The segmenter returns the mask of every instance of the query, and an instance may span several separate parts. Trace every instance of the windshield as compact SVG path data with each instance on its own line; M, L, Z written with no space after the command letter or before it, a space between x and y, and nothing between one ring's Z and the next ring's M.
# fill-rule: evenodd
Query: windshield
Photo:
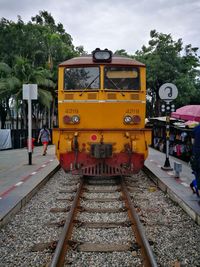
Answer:
M124 90L140 90L140 84L139 73L139 69L135 67L105 67L104 82L104 87L105 89Z
M99 81L100 73L99 74L100 71L98 67L80 67L76 68L66 68L64 72L64 90L81 90L86 88L89 89L99 89L100 87Z

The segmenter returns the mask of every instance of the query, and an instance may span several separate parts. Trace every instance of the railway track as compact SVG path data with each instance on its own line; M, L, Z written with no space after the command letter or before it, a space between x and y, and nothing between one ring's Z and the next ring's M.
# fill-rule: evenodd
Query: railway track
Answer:
M72 209L71 207L74 202L77 191L81 182L80 177L76 176L67 175L60 169L54 176L6 226L0 230L0 261L2 266L50 266L62 233L63 228ZM73 221L74 225L71 225L71 235L70 240L75 242L69 242L67 251L64 257L64 266L76 267L93 266L91 267L142 266L142 261L141 250L139 246L132 246L130 250L107 252L87 252L79 251L81 245L88 243L127 245L136 243L130 223L129 215L126 210L119 210L125 207L125 202L122 195L119 180L117 185L112 179L99 181L102 185L97 185L97 181L88 180L79 203L78 208ZM172 266L199 267L200 258L199 243L199 226L178 206L165 194L142 172L130 177L125 177L125 181L132 201L155 255L158 266ZM118 209L117 212L108 213L104 212L81 211L81 207L93 209L101 208ZM111 190L113 192L91 192L99 190Z
M109 259L115 260L115 255L121 256L121 262L128 256L129 263L125 266L157 266L156 262L149 243L144 233L144 231L139 219L132 200L130 198L127 186L122 179L108 179L104 180L100 179L86 179L82 178L78 188L69 213L65 222L61 222L64 226L58 242L54 243L56 245L54 256L50 265L51 267L66 266L69 264L72 266L92 266L91 262L99 255L107 253ZM101 240L101 233L108 238L106 242ZM93 238L92 230L100 234L95 234L95 238ZM71 190L63 190L63 192L69 193ZM86 254L90 255L88 258ZM71 192L74 192L72 188Z

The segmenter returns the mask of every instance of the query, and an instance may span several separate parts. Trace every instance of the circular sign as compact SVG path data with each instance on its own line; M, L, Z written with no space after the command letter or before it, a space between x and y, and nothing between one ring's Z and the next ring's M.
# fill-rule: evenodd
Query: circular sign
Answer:
M168 102L173 100L177 98L178 94L178 90L176 86L174 84L170 83L166 83L162 85L159 89L159 95L161 99Z

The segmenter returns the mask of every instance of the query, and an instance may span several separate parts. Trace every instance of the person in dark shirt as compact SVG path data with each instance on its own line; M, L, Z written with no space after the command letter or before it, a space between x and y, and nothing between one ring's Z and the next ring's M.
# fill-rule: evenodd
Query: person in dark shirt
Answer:
M193 139L194 137L194 141L193 145L195 146L193 146L195 150L196 152L196 150L200 150L200 124L194 128L192 134Z
M194 128L192 134L192 144L193 142L192 152L193 164L192 162L191 166L196 175L197 188L200 194L200 124Z

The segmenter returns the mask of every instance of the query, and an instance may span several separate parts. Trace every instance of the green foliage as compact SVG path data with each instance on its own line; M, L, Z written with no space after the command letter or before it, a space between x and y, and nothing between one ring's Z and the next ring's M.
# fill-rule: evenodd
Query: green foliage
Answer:
M40 11L39 14L34 17L26 24L18 17L17 23L9 21L4 18L0 19L0 61L7 63L12 68L15 63L15 57L21 57L28 60L33 66L48 67L48 63L49 57L51 57L53 66L52 72L56 70L59 63L74 56L77 52L73 45L71 36L67 33L65 31L62 24L60 22L57 26L52 16L46 11Z
M0 62L0 77L2 78L8 76L10 73L11 75L12 70L6 63L2 62Z
M71 36L65 32L63 25L60 23L56 24L54 18L46 11L41 11L29 21L26 25L19 15L16 23L3 18L0 21L0 104L1 109L5 110L5 103L9 103L8 99L15 99L17 108L21 107L18 103L22 98L22 84L31 83L38 83L39 103L41 110L51 106L53 99L56 95L55 90L57 82L57 65L61 62L79 54L84 51L83 47L78 48L74 48ZM7 104L6 109L11 108Z
M161 85L168 82L173 83L177 86L179 93L178 97L175 102L177 108L184 105L191 104L195 96L199 90L198 82L199 78L199 72L198 68L200 65L199 58L197 54L198 48L193 48L191 44L185 46L185 49L183 46L182 40L174 41L170 34L164 34L156 32L156 30L152 30L150 33L151 40L149 42L149 47L143 46L141 50L136 52L136 58L140 61L146 64L147 68L147 83L148 93L150 97L148 111L149 109L149 114L153 115L158 116L160 112L160 100L158 94L159 89ZM197 103L200 104L200 97Z
M127 50L121 49L120 50L116 50L114 54L117 55L128 57L130 57L130 55L127 55L129 54L125 51Z
M3 17L0 21L0 108L5 119L5 115L9 110L9 99L16 100L16 108L20 108L20 102L22 98L22 84L27 83L38 83L39 105L41 112L50 107L56 96L55 90L57 87L57 67L59 63L75 56L86 54L83 46L73 47L72 38L65 30L61 23L56 24L54 19L51 14L44 10L32 17L28 23L24 23L19 15L17 22L9 21ZM187 104L200 104L200 78L198 48L189 44L184 47L181 39L173 40L171 34L157 33L155 29L150 32L150 38L148 46L144 46L133 55L129 55L123 48L118 50L114 53L123 56L133 57L147 65L147 72L148 114L159 116L159 108L160 102L158 94L158 90L162 84L168 82L176 84L179 91L179 95L175 102L177 108Z
M48 108L50 108L50 103L52 102L53 98L51 92L44 90L40 88L39 89L39 94L38 99L40 103L44 106Z
M2 62L0 62L0 99L5 99L3 98L9 99L15 90L21 86L21 82L20 81L14 74L12 70L6 63Z

